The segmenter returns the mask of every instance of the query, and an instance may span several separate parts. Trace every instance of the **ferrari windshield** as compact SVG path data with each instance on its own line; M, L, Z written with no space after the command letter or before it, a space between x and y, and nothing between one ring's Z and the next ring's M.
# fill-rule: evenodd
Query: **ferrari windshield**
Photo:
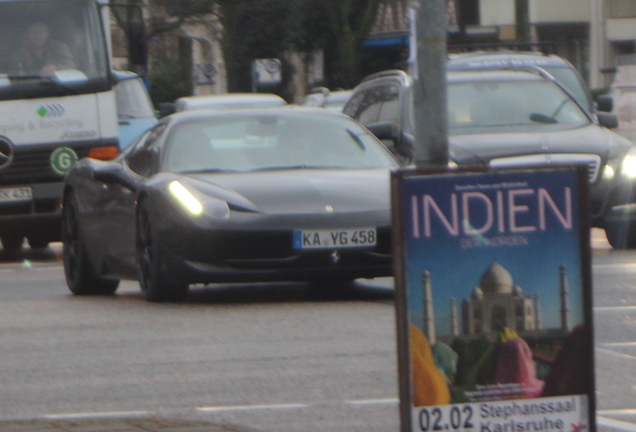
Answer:
M168 138L166 167L169 171L186 172L211 171L240 171L327 168L344 168L355 169L362 168L397 167L398 163L377 139L364 128L348 118L293 111L268 114L258 110L244 115L237 113L219 115L183 122L176 125Z
M448 113L449 129L451 133L490 133L521 131L536 132L534 131L568 129L588 124L590 120L573 99L553 82L546 80L483 80L481 81L471 81L451 82L448 86Z

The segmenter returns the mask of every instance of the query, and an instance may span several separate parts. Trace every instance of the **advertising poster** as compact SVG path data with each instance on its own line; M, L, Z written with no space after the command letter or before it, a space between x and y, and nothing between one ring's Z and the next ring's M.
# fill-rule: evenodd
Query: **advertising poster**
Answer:
M392 181L400 391L401 428L403 432L454 431L501 432L595 432L595 419L589 229L586 166L488 171L432 172L414 170L393 173Z

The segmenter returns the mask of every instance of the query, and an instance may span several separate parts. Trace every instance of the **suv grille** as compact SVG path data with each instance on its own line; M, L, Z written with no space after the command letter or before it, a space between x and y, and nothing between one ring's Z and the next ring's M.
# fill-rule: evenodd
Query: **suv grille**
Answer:
M10 165L4 169L0 169L0 185L7 185L33 183L40 183L62 181L63 177L52 169L50 162L51 153L61 145L57 144L52 146L32 147L21 148L16 145L14 159ZM88 155L89 147L75 148L74 149L80 159Z
M540 154L501 158L495 158L490 161L490 166L494 168L515 167L521 166L556 165L565 165L584 164L588 166L588 177L590 183L594 183L599 175L601 159L599 155L593 154L565 154Z

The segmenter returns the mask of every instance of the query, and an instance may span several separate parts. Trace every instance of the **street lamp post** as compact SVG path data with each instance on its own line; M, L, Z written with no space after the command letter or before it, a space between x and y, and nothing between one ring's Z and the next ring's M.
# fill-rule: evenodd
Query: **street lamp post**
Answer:
M414 80L414 105L415 127L416 134L413 159L416 166L448 166L448 156L446 78L446 60L447 56L446 39L446 0L416 0L411 3L413 10L411 17L415 19L414 34L415 48L412 52L416 58L411 60L418 66L412 69L412 76Z

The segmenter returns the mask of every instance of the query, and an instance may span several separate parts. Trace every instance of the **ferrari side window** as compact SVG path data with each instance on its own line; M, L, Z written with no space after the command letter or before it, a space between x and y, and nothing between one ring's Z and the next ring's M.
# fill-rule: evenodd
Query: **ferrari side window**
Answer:
M126 161L130 169L141 176L147 177L156 173L159 165L159 152L156 145L167 127L167 123L161 123L149 130L146 136L137 142L135 147L126 159Z
M136 148L143 144L149 135L150 134L150 130L148 130L145 132L136 139L133 142L130 146L126 148L123 152L128 155L132 154ZM127 155L126 158L128 157Z
M159 139L163 134L167 127L167 123L161 123L150 129L147 137L143 143L141 143L143 149L148 149L154 148Z

